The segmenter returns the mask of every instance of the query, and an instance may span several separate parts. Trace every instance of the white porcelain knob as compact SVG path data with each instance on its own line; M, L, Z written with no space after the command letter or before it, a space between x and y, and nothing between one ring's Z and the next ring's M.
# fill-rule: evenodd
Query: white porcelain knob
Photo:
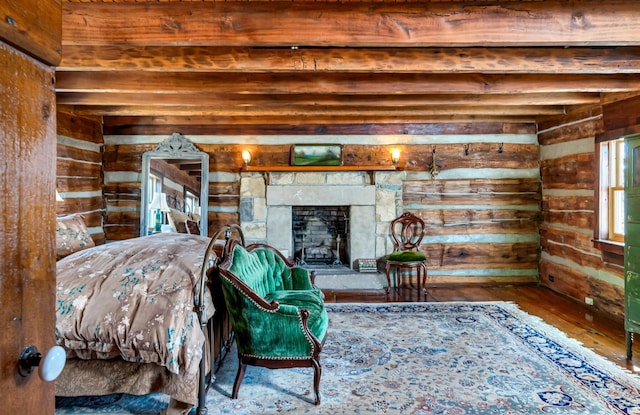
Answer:
M64 368L66 361L66 351L60 346L55 345L49 350L40 363L38 372L41 379L46 382L54 381L61 373Z
M25 348L20 356L18 368L20 375L27 376L32 373L34 367L38 365L38 372L41 379L46 382L50 382L54 380L61 374L66 362L66 353L61 346L54 346L46 353L44 357L40 354L35 346L32 345Z

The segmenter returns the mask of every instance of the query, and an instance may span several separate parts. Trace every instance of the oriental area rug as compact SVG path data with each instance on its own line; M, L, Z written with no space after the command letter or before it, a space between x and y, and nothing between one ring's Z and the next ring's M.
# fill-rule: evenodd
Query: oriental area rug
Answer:
M230 396L237 367L237 359L233 352L227 356L207 397L208 414L595 414L640 414L640 382L638 378L580 345L538 318L522 312L516 305L506 302L460 303L438 303L328 304L330 327L322 353L321 406L313 406L313 372L311 368L272 370L248 366L237 400L231 400ZM167 404L168 399L160 394L137 397L125 394L98 398L57 398L56 414L156 414Z

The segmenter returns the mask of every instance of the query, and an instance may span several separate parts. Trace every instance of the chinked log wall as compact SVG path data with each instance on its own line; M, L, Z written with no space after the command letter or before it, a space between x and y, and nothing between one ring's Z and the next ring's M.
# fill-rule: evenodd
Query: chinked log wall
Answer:
M542 209L544 220L541 226L541 249L540 274L541 282L557 291L581 301L588 297L593 298L595 307L620 316L624 315L624 277L622 256L600 248L594 241L595 237L594 231L598 189L597 182L596 137L603 135L613 139L640 132L637 111L640 99L634 99L587 108L559 117L551 117L539 122L539 140L541 147L541 173L543 185L542 194L543 200Z
M57 202L56 214L61 215L76 213L82 214L95 242L99 244L106 242L103 227L103 218L105 211L105 205L102 192L102 135L101 120L96 117L80 117L58 110L57 117L57 149L56 188L65 201Z
M239 219L239 171L243 165L241 151L248 148L253 154L252 166L268 166L289 165L291 143L343 143L344 165L390 166L390 150L397 147L401 150L400 168L406 172L406 178L402 187L402 204L397 211L411 210L425 219L429 231L421 248L427 254L432 282L452 282L481 283L536 281L538 276L540 204L539 151L534 125L527 124L478 123L473 125L457 124L424 127L429 133L390 135L341 135L334 132L325 136L286 135L268 136L184 135L210 156L209 211L209 234L228 223L237 223ZM105 175L104 188L108 214L105 229L108 241L138 236L141 157L143 153L150 150L171 134L162 136L127 136L105 135L104 165ZM436 162L442 171L433 180L429 173L435 150Z

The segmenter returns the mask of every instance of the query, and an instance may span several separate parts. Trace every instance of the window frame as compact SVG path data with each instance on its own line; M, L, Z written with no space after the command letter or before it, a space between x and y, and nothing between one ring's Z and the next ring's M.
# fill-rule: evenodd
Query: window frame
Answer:
M606 165L603 165L602 143L614 141L625 138L620 136L612 137L607 134L596 136L594 153L595 173L596 173L594 191L594 221L593 238L594 246L602 251L604 261L615 264L620 266L624 266L624 241L621 242L608 239L609 226L610 226L609 220L604 224L601 220L601 212L604 207L608 212L610 195L608 191L609 187L608 176L609 163L608 146L604 147L607 149ZM606 168L606 174L602 170ZM603 188L608 190L603 192Z

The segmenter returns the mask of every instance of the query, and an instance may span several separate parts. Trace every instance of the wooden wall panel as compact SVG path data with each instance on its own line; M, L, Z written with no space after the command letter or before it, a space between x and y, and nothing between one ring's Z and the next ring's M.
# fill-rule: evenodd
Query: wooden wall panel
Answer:
M105 243L105 232L103 226L103 217L106 213L103 190L101 118L95 117L78 116L63 109L58 109L57 116L57 130L58 138L57 147L56 186L65 201L57 202L56 214L61 215L76 213L82 214L94 240L98 244Z

